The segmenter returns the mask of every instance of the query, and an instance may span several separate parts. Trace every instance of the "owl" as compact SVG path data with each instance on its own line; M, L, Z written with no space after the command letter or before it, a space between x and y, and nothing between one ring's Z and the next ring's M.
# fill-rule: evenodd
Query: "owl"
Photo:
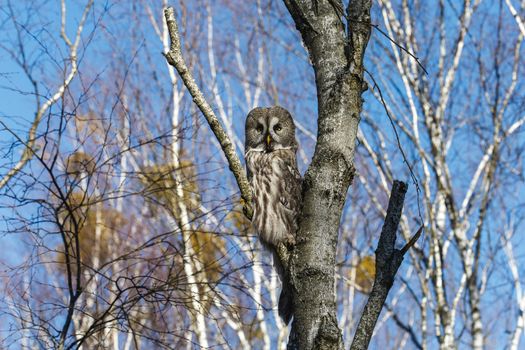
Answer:
M294 244L298 223L298 218L301 208L301 177L297 167L296 154L298 146L295 136L295 125L291 115L287 110L279 106L265 108L254 108L247 116L245 127L245 157L247 168L247 173L253 194L254 202L254 210L252 222L264 247L273 253L274 265L283 283L283 287L279 301L279 314L287 325L292 316L291 294L276 248L279 243Z

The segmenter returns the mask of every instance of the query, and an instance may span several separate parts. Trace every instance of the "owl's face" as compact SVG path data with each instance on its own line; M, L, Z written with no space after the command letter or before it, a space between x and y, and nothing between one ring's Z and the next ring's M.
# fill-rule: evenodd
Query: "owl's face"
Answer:
M297 142L295 138L295 127L294 122L289 112L285 109L279 106L264 108L258 107L249 112L246 121L245 130L246 142L246 150L254 150L268 152L280 149L297 149Z

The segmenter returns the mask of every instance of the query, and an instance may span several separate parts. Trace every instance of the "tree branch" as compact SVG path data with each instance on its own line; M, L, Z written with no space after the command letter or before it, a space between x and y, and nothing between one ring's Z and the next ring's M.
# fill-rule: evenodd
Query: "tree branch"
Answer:
M183 58L182 53L179 33L173 7L169 7L164 10L165 17L171 41L170 50L164 54L168 63L175 67L192 97L194 102L203 114L215 136L219 142L231 170L234 175L241 193L241 197L243 201L243 210L246 216L251 220L253 214L253 210L251 206L252 198L251 190L243 167L238 156L235 151L235 147L224 130L219 120L196 83L192 75Z
M403 206L405 195L408 187L406 183L396 180L393 184L385 220L381 233L376 253L376 273L373 287L360 319L350 350L364 350L368 348L376 324L389 292L393 284L396 273L403 260L405 254L411 246L413 246L422 233L423 225L417 232L401 250L395 248L395 243Z
M33 121L29 130L27 141L23 144L24 148L23 152L18 162L9 170L5 176L0 179L0 189L7 185L10 180L18 174L33 157L36 151L37 130L43 117L50 108L64 96L64 94L69 87L72 81L78 72L78 56L77 54L85 22L93 4L94 0L89 0L86 5L83 12L82 17L78 26L74 44L67 37L64 30L66 13L65 3L62 1L61 10L62 20L61 35L64 41L69 48L69 59L71 66L69 73L53 95L41 106L38 97L38 89L35 82L35 93L37 100L37 110ZM23 67L30 80L34 82L27 67Z

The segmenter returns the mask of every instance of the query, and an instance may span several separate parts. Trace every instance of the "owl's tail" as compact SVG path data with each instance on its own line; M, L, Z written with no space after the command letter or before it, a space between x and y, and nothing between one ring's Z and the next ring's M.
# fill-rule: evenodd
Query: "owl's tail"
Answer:
M284 268L283 259L288 260L289 256L281 256L285 254L281 254L277 250L276 248L271 249L273 257L273 261L276 270L282 283L282 288L279 299L278 306L278 311L279 315L285 324L288 325L290 321L293 316L293 305L291 285L289 279L289 275L288 270Z
M292 294L290 289L290 284L283 281L283 285L279 299L278 308L279 315L285 324L288 325L293 315Z

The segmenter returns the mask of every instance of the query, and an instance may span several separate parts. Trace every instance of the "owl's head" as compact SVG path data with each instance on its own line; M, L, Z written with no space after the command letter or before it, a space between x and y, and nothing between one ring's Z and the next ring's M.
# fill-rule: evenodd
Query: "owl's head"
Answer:
M269 152L280 149L297 149L297 142L295 138L295 125L291 115L285 108L278 106L264 108L260 107L254 108L247 116L245 127L245 146L246 150L256 150Z

